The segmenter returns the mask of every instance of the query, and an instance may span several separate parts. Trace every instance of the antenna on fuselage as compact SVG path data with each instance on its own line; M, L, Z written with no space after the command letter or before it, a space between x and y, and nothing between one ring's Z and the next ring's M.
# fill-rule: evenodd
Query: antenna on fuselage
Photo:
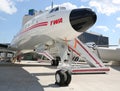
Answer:
M53 0L52 1L51 6L51 10L53 7Z
M120 38L119 41L118 45L120 46Z

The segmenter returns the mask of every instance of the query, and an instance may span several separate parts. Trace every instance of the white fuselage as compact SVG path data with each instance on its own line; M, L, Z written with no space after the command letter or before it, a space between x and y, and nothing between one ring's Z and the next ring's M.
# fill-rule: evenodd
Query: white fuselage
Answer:
M19 50L28 49L34 49L35 46L41 43L44 43L51 40L57 40L55 41L64 40L71 40L81 34L83 31L75 31L75 29L71 26L70 19L70 14L72 10L61 10L57 11L53 11L55 12L47 11L41 14L39 14L34 17L28 21L23 25L21 30L14 38L11 44L11 46L12 46L19 49ZM82 21L83 23L83 19L81 19ZM93 17L91 19L91 15L90 18L91 20ZM88 11L88 9L85 10ZM90 24L89 21L88 24ZM88 15L87 17L89 18ZM84 16L83 18L85 19ZM78 22L77 20L76 22ZM87 30L83 30L85 31ZM74 16L73 17L74 19ZM73 23L74 25L74 22Z
M64 11L63 9L63 11L52 13L51 14L48 12L41 14L35 17L29 21L23 26L21 30L16 36L12 43L13 43L12 45L21 49L25 48L26 49L30 49L34 47L34 45L35 45L41 42L45 42L49 40L49 39L58 40L65 40L66 37L69 41L70 40L78 36L79 34L80 36L80 32L76 32L71 26L69 22L69 17L70 11ZM25 27L26 26L28 27Z
M112 47L114 48L110 47L111 48L104 48L100 47L96 50L98 50L100 58L104 61L106 62L113 61L120 61L120 48L119 47L117 48Z

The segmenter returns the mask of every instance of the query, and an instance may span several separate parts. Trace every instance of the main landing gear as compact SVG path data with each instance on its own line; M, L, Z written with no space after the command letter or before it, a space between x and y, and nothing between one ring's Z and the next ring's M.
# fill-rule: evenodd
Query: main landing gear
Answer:
M59 61L61 61L60 57L56 57L55 59L51 60L51 65L54 66L58 66L59 65Z
M60 86L68 86L70 84L71 80L71 72L64 70L58 70L55 75L55 78L56 82L55 83Z

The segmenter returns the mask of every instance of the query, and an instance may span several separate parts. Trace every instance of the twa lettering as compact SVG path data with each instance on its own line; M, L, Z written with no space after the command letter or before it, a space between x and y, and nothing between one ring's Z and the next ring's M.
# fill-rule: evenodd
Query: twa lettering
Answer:
M50 23L51 26L54 25L62 23L63 19L62 18L58 18L60 19L52 20Z

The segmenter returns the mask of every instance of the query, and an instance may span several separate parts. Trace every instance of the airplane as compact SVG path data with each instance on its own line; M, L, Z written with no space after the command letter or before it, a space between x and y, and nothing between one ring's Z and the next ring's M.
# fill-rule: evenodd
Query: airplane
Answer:
M112 61L117 62L119 63L120 59L119 52L120 54L120 46L118 45L97 45L93 42L90 42L85 44L90 48L94 50L93 51L97 54L100 59L102 59L103 62L108 62Z
M114 61L114 64L116 62L120 63L119 60L120 62L120 56L119 55L120 51L120 47L118 46L116 47L111 47L107 48L99 47L97 48L98 52L98 56L103 60L105 61L103 62L107 62Z
M36 51L37 47L41 53L42 52L46 53L46 54L51 60L51 64L55 66L55 65L57 66L58 65L60 60L66 62L70 57L70 49L78 54L75 50L69 47L68 49L68 44L67 42L74 40L78 36L94 25L97 19L97 16L95 12L88 8L81 8L69 10L66 10L65 7L56 7L44 12L40 12L36 14L33 11L32 14L30 9L29 14L30 15L25 15L23 18L22 28L21 29L13 39L10 45L9 44L9 48L13 48L17 49L18 53L18 54L23 51L28 50ZM61 69L56 72L55 75L56 84L57 84L60 86L67 86L70 84L71 80L71 72L67 69ZM43 51L46 51L52 49L56 49L56 46L59 52L58 54L52 57L46 52ZM90 53L88 54L96 61L93 56L90 55ZM77 43L80 43L77 41L76 39ZM100 63L99 65L101 66Z

